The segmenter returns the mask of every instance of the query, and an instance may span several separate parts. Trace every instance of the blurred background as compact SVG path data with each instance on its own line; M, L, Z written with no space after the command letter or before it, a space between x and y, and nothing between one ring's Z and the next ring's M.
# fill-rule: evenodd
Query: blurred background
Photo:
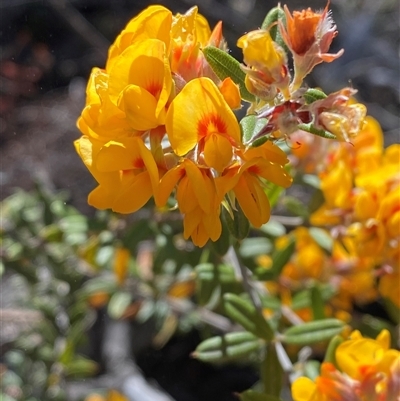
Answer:
M18 187L30 191L38 182L46 191L67 190L62 197L62 205L74 207L86 216L94 216L94 210L87 206L86 197L96 184L73 149L73 141L81 135L74 124L84 105L86 82L93 66L104 67L109 45L130 19L153 2L134 0L0 0L0 199L8 198ZM399 55L400 49L399 0L331 0L331 8L339 33L333 44L332 53L344 48L345 54L333 63L317 66L306 82L311 86L320 86L328 93L350 85L358 90L357 99L367 105L369 114L379 120L385 133L385 145L399 143L400 107ZM205 387L213 389L215 400L232 400L226 394L245 389L252 385L256 379L251 370L241 368L214 370L189 359L188 355L200 340L195 332L184 341L172 340L162 355L152 349L138 356L138 362L146 375L156 378L178 400L212 400ZM223 32L233 56L241 61L241 54L235 42L242 34L260 26L266 14L276 3L269 0L203 0L197 4L201 13L206 16L212 29L219 20L223 20ZM5 345L0 354L1 358L18 335L18 329L7 323L3 314L0 323L0 345ZM26 288L9 286L8 276L4 275L0 285L0 307L9 308L14 306L15 288ZM176 12L183 13L197 2L190 0L162 0L157 2ZM307 7L322 9L327 4L321 0L289 0L285 2L291 10ZM100 340L97 336L105 334L103 324L97 320L91 331L92 341L89 356L95 359ZM32 315L19 317L26 323L38 318ZM172 371L170 365L180 360L181 366ZM77 245L77 237L69 237L71 246ZM80 399L77 389L71 399ZM122 333L110 334L113 341ZM219 395L216 389L224 389Z

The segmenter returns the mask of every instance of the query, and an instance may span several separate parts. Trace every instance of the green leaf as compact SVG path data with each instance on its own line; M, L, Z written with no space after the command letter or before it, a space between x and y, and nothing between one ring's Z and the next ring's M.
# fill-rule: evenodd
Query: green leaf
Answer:
M211 245L213 249L219 256L223 256L228 252L229 248L231 245L231 233L228 227L227 223L225 219L221 219L222 228L222 232L220 237L217 241L213 242L211 240Z
M266 194L270 203L271 209L277 204L281 194L284 192L284 188L270 182L269 184L268 182L268 186L264 191Z
M283 39L278 26L277 21L281 21L285 27L286 25L286 17L285 13L282 8L279 6L271 9L266 16L261 26L261 29L269 30L270 35L275 42L284 49L286 53L289 53L289 50L286 45Z
M122 317L127 308L130 304L132 299L131 294L130 294L126 292L117 292L112 295L108 304L108 313L110 317L114 319L118 319Z
M340 335L335 335L330 341L325 355L324 362L329 362L335 365L336 367L336 357L335 355L337 347L344 341L343 337L339 336Z
M196 293L199 304L204 305L208 304L216 289L220 288L222 292L233 292L240 291L241 283L236 278L234 270L232 266L220 264L221 265L216 265L209 263L199 264L195 269L196 273Z
M213 337L200 343L192 355L195 358L205 362L228 362L236 360L241 360L259 349L260 345L260 342L256 336L248 332L232 332L234 333L229 333L223 336Z
M322 137L328 139L337 139L335 135L325 130L316 128L312 123L307 123L309 124L300 124L298 125L298 129L308 132L314 135Z
M250 229L250 224L247 218L240 207L236 201L236 210L232 209L233 218L225 207L222 208L222 219L228 228L229 232L233 235L234 238L241 240L247 237Z
M260 237L254 238L247 238L243 240L240 246L239 251L240 255L244 258L253 258L262 255L268 254L272 251L272 246L271 241L267 238Z
M281 341L287 344L306 345L321 341L325 341L342 332L346 324L340 320L331 318L333 319L327 319L304 323L300 325L291 327L284 332L282 336Z
M73 360L67 364L66 364L65 368L67 376L71 376L84 377L93 376L98 371L98 367L97 363L84 357L78 356Z
M282 401L281 398L275 396L262 393L252 390L247 390L244 392L239 394L240 401Z
M264 392L269 395L272 395L278 397L280 395L283 383L283 370L279 361L277 354L276 348L274 343L269 343L266 347L266 352L265 357L261 365L261 379L264 386Z
M268 341L272 340L274 336L273 330L268 323L255 307L255 306L248 301L243 299L236 295L231 293L226 293L223 297L225 311L230 318L243 326L248 331L255 335Z
M207 61L213 70L220 79L223 80L229 76L239 87L242 99L243 99L249 102L255 102L255 96L250 93L247 89L245 85L245 72L241 69L240 64L237 60L224 51L216 47L212 46L206 46L203 50L204 55Z
M302 177L302 181L306 184L316 189L320 189L320 179L317 175L311 174L304 174Z
M298 292L293 296L292 301L292 309L295 310L310 307L311 298L310 289L306 289ZM332 298L338 291L332 285L328 284L323 284L319 283L319 287L323 301L326 302Z
M319 376L320 372L320 362L315 360L308 360L310 361L306 361L304 368L304 375L314 381Z
M286 230L285 226L281 223L275 220L271 220L265 224L261 226L260 230L264 233L272 237L280 237L285 235L286 234Z
M324 92L318 89L313 88L309 88L304 94L303 96L306 102L306 104L310 104L318 100L321 100L326 98L327 96Z
M292 213L296 216L302 217L306 219L308 219L309 215L309 212L307 208L299 199L292 196L285 196L283 200L283 203L286 208Z
M310 302L313 314L313 320L320 320L325 318L324 303L323 297L322 296L321 291L318 285L316 285L311 288L310 294L311 298Z
M277 278L280 274L283 268L288 262L293 254L296 244L294 236L290 236L287 244L284 248L280 249L274 251L272 255L272 265L270 269L267 269L260 267L256 269L255 273L258 279L262 281L268 281Z
M329 233L325 230L321 228L317 227L312 227L309 229L309 233L311 236L315 241L328 255L332 255L333 245L333 239Z
M264 118L260 118L253 114L245 116L240 122L240 126L242 131L243 144L248 144L252 142L253 138L257 136L265 126L268 122L268 119Z

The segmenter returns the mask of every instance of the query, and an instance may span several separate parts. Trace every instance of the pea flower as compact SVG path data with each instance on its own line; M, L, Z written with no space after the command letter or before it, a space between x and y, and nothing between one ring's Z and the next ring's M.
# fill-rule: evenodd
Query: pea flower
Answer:
M375 339L363 338L358 331L353 332L348 340L341 343L337 348L335 354L336 366L331 363L324 362L321 367L321 375L317 377L315 381L305 377L298 378L292 385L292 394L294 401L394 401L398 400L400 385L400 352L394 349L390 349L390 333L384 329Z
M290 77L289 71L287 65L287 58L283 49L273 41L268 31L259 29L261 30L252 31L238 39L237 46L243 49L244 62L247 64L241 68L246 72L246 86L249 91L261 99L272 100L276 95L278 88L282 93L286 99L289 95L288 88Z

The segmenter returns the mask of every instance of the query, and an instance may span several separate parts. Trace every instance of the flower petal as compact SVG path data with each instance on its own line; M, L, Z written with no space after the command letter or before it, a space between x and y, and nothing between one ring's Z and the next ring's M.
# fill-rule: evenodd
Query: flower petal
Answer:
M136 211L145 205L152 195L153 191L148 171L145 171L135 176L127 182L121 192L117 196L112 205L112 210L118 213L128 214Z

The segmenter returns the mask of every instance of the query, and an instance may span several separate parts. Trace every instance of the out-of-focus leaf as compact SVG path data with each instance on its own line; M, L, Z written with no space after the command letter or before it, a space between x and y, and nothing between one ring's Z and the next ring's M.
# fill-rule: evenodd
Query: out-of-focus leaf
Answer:
M332 319L327 319L304 323L300 325L289 328L282 334L281 341L287 344L306 345L321 341L325 341L342 332L346 324L341 320L330 318Z
M93 376L98 370L98 366L96 362L80 356L77 357L65 365L66 376L88 377Z
M296 216L302 217L306 219L308 219L309 215L309 212L307 208L299 199L292 196L285 196L283 200L283 203L286 208L292 213Z
M228 362L236 360L241 360L257 350L260 346L260 342L256 336L248 332L232 332L234 333L229 333L223 336L213 337L200 343L192 355L194 357L205 362L220 362L218 363Z
M243 240L240 246L239 251L240 255L244 258L253 258L260 255L269 254L272 249L272 244L270 240L262 237L256 238L247 238Z
M224 309L227 314L230 318L243 326L248 331L259 337L268 341L272 340L274 336L273 331L269 324L254 306L249 301L245 300L234 294L228 293L223 295Z
M274 237L278 237L282 236L286 234L286 230L285 226L281 223L275 220L271 219L269 222L261 226L260 230L264 233L270 236Z
M264 392L269 395L272 395L278 397L281 392L283 381L283 370L279 361L277 354L276 348L274 343L269 343L266 347L265 353L265 357L261 364L261 379L264 386Z
M324 303L324 301L322 296L321 291L318 285L316 285L311 288L310 293L311 298L310 302L313 314L313 320L320 320L325 318Z
M121 291L117 292L112 295L108 304L108 313L111 318L116 319L120 319L130 304L132 300L131 294Z
M245 239L248 235L250 227L250 224L247 218L238 204L236 206L236 210L232 210L232 217L230 214L224 207L222 208L221 217L224 222L228 228L233 237L239 240Z
M336 357L335 355L337 347L344 341L343 337L339 336L340 335L335 335L330 341L327 350L325 354L324 362L329 362L335 365L336 365Z
M315 360L310 360L305 362L304 371L305 376L309 378L314 381L319 375L320 373L320 362Z
M311 236L324 251L329 255L331 255L333 248L333 239L329 233L325 230L321 228L317 227L310 227L309 232Z

